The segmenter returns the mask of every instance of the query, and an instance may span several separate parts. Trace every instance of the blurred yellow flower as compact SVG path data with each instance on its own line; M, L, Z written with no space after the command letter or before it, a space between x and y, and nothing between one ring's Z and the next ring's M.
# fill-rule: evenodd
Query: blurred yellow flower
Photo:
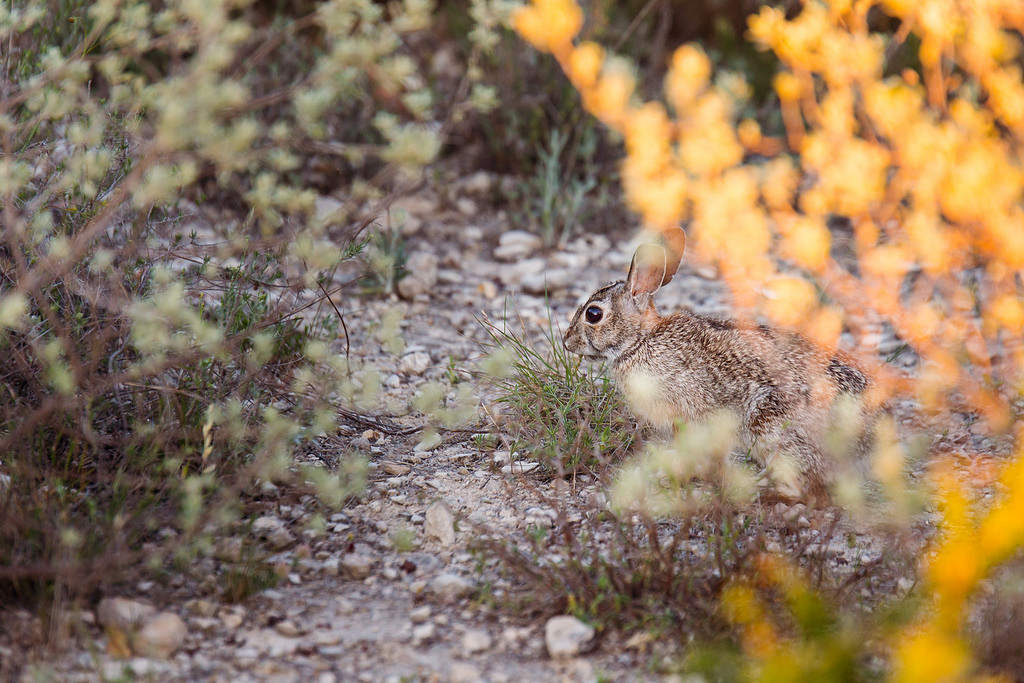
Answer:
M991 303L984 312L987 319L994 325L1011 333L1019 334L1024 332L1024 303L1017 294L1004 294Z
M825 202L824 210L847 216L855 216L867 213L886 197L886 184L889 156L886 150L861 139L850 137L839 142L824 132L815 132L805 138L802 155L805 166L818 172L819 176L818 184Z
M937 217L920 212L915 212L907 217L904 224L912 247L919 261L927 272L940 274L950 268L953 260L953 251L961 246L953 233L943 228Z
M678 114L682 114L686 109L708 86L711 70L710 61L700 47L687 44L679 48L674 52L669 70L665 79L665 89L668 100Z
M731 120L732 114L729 102L723 94L712 89L690 109L690 115L685 119L679 142L679 155L684 167L690 172L702 176L713 176L737 165L743 160L744 150L738 139L736 129Z
M814 216L799 215L780 225L780 229L784 237L783 245L785 255L801 266L815 272L821 272L828 260L831 241L831 236L822 218Z
M761 127L755 119L745 119L737 126L737 134L739 139L743 146L750 150L754 150L759 147L762 139Z
M619 129L627 112L629 101L633 94L635 86L635 80L627 65L617 60L608 60L596 84L592 89L583 92L584 105L596 116L613 128Z
M686 203L688 181L684 173L670 166L654 176L648 176L631 173L628 158L623 171L623 183L628 204L642 216L646 225L660 229L665 229L677 226L684 220L684 211Z
M777 74L773 80L774 87L780 98L785 101L794 101L800 98L802 88L798 79L791 72L783 71Z
M664 108L660 103L650 102L638 108L634 108L625 114L623 122L623 129L631 172L643 175L652 175L664 168L669 162L671 153L670 146L672 135L672 127Z
M765 202L770 209L777 210L791 209L793 204L799 178L798 174L789 157L781 156L770 161L762 167L761 193Z
M778 42L784 30L786 22L784 10L776 7L763 6L758 14L749 17L748 24L751 38L763 48L770 48Z
M835 348L838 342L843 329L843 318L840 312L832 307L825 307L819 309L811 318L800 326L805 335L820 345L825 348Z
M967 646L962 640L932 627L927 627L907 637L898 644L893 679L897 683L934 683L938 681L953 681L962 680L970 665L971 659Z
M582 27L584 17L581 9L577 3L572 0L533 0L530 5L519 8L512 16L512 27L526 40L538 49L547 52L555 52L571 43Z
M568 63L568 75L575 86L580 89L588 89L593 87L596 83L604 62L604 49L598 44L586 41L573 49Z
M805 279L792 276L778 276L769 283L765 289L766 311L776 322L785 327L796 328L807 318L811 310L816 306L817 296L813 285Z

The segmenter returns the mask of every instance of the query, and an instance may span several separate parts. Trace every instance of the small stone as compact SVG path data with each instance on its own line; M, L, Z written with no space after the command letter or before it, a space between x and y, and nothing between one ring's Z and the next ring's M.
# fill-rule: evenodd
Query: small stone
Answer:
M468 656L485 651L490 649L492 645L492 640L489 634L485 631L477 629L467 630L463 635L462 644L464 654Z
M208 633L215 631L223 623L216 619L204 617L197 617L190 621L193 626L197 627L200 631Z
M411 255L405 265L406 276L400 280L397 285L398 295L405 299L410 300L421 294L430 294L437 282L438 276L438 257L429 251L420 251Z
M784 518L790 522L798 521L806 510L806 506L802 503L796 503L790 506L788 506L782 503L778 503L776 506L776 511L780 510L779 506L782 506L781 510Z
M193 613L203 617L212 617L215 615L217 608L215 604L207 600L197 599L193 599L185 603L185 607Z
M421 375L431 366L431 358L426 352L414 352L405 355L400 359L399 367L402 372L409 375Z
M543 258L525 258L508 265L499 267L496 273L498 280L503 284L507 286L517 286L524 278L534 275L542 273L547 265Z
M403 476L411 472L411 468L407 465L386 461L380 463L380 468L386 473L393 476Z
M478 286L479 293L486 299L494 299L497 295L497 287L491 280L483 280Z
M414 644L419 644L424 643L434 638L436 634L436 626L432 623L423 623L413 628L412 633L412 637Z
M180 648L188 635L187 627L180 617L170 612L161 612L146 621L137 634L133 642L135 650L140 654L147 657L167 658Z
M490 174L484 171L478 171L461 180L461 187L466 192L476 194L485 194L492 190L493 184L493 180Z
M471 199L464 197L456 200L456 207L460 213L466 216L474 216L478 211L477 204Z
M436 76L453 81L461 77L464 72L461 59L457 54L455 49L451 45L441 44L433 53L430 59L430 68L432 73Z
M445 572L436 577L430 584L431 591L444 601L454 601L468 596L474 589L474 584L468 580L456 574Z
M318 631L313 634L313 641L316 646L321 646L326 645L328 646L340 644L344 639L344 630L331 630L329 631Z
M450 546L455 543L454 517L448 505L443 501L436 501L427 508L424 531L428 538L435 538L444 546Z
M592 643L595 633L594 629L573 616L563 615L549 619L545 626L545 641L549 655L553 658L573 657L579 654Z
M144 621L155 615L156 611L154 607L148 604L120 597L102 599L97 608L97 617L100 624L104 626L116 628L125 631L132 630Z
M516 645L523 640L529 637L529 629L524 627L519 627L509 626L504 629L500 635L500 641L506 646L511 647Z
M339 568L341 576L347 579L356 580L362 580L369 576L373 563L372 559L363 555L355 553L351 553L346 555L341 559Z
M426 194L418 194L397 198L391 205L392 211L399 210L403 210L411 214L422 216L432 214L436 212L438 208L437 200Z
M517 461L501 467L502 473L509 474L523 474L528 473L538 468L540 464L534 461Z
M519 261L536 253L543 245L542 239L538 236L522 230L508 230L499 237L499 244L493 253L495 260L511 262Z
M431 614L431 610L429 606L424 605L410 610L409 617L412 622L416 624L425 622L430 619Z
M471 664L464 662L453 662L449 670L448 681L451 683L475 683L482 680L479 670Z
M294 622L290 620L283 620L274 625L275 630L282 636L296 638L302 633Z
M421 439L414 447L414 453L422 454L423 453L428 452L438 447L442 442L442 437L437 432L430 432Z
M325 195L320 195L314 201L315 216L318 223L334 223L341 217L340 210L344 205L341 201L333 197Z
M267 515L256 519L253 523L252 528L254 533L261 538L265 539L273 549L280 550L295 542L295 537L285 526L282 520L274 516Z
M153 659L141 658L133 658L128 665L132 673L136 676L141 678L145 677L154 678L157 674L166 669L166 664Z
M534 295L541 296L547 294L552 294L565 291L574 283L575 275L568 270L559 269L557 270L548 270L541 273L526 275L520 281L519 285L523 292Z
M340 562L339 558L329 558L324 561L322 566L325 574L329 576L338 576L340 572Z
M241 626L244 620L244 613L238 609L225 609L218 615L223 625L229 630L236 630Z

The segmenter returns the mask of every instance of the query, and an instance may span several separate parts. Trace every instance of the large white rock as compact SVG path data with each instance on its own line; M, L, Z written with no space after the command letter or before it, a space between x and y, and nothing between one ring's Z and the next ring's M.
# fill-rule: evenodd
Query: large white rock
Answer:
M156 609L148 604L120 597L102 599L97 608L97 619L101 625L126 631L134 629L146 620L156 614Z
M593 642L595 632L593 628L573 616L563 615L554 617L548 620L545 626L545 641L549 655L553 658L572 657L577 655L586 650Z
M489 650L492 646L492 639L486 631L478 629L470 629L463 634L462 643L463 655L470 656Z
M165 659L171 656L183 645L188 633L187 627L181 618L170 612L161 612L146 621L134 638L134 649L137 653L147 657L153 657Z
M421 294L430 294L437 283L439 262L436 255L427 251L418 251L410 256L404 266L408 274L397 283L398 295L405 299L412 299Z
M508 262L518 261L534 255L541 249L543 242L539 236L522 230L510 230L502 234L499 239L499 245L495 248L493 255L496 260Z
M474 590L474 584L470 581L456 574L446 572L439 575L431 582L430 587L433 593L445 601L454 601L467 596Z
M430 505L426 511L424 527L424 531L428 538L433 538L437 540L444 546L450 546L455 543L454 517L452 511L444 501L439 500Z

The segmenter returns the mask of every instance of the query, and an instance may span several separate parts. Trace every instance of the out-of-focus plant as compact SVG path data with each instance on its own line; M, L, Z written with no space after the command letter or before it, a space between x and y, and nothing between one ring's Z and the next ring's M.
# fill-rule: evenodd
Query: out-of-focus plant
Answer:
M896 389L910 390L926 410L937 412L957 404L982 414L993 431L1008 431L1018 441L1020 401L1024 388L1024 203L1024 113L1024 83L1020 63L1024 14L1019 3L996 0L985 3L808 1L794 14L767 6L749 19L750 39L776 56L782 66L773 79L785 137L765 136L760 122L743 114L750 89L742 75L717 69L702 48L688 43L674 51L664 83L664 101L639 102L632 64L591 41L575 42L585 18L574 0L536 0L516 13L513 25L526 40L556 58L592 114L625 137L622 179L628 201L653 232L686 225L695 259L716 262L742 310L760 312L829 346L837 346L844 325L856 332L886 320L922 359L913 381L876 367L877 391L882 398ZM874 656L891 652L893 675L906 681L966 677L977 673L963 623L965 604L982 579L1024 543L1013 520L1024 486L1015 462L1005 470L1003 501L986 513L968 514L966 495L946 477L937 483L945 519L933 558L923 563L924 583L919 621L897 634L878 625L874 635L897 646L873 649ZM778 638L754 600L728 599L757 676L789 678L785 671L843 679L856 664L841 647L838 669L814 668L829 661L799 655L808 640ZM850 225L850 244L837 244L837 223ZM774 667L769 662L809 662L809 667ZM882 460L876 469L899 475ZM850 632L835 625L831 631L843 637ZM789 587L802 591L798 574Z
M374 215L371 200L417 179L420 168L437 157L443 138L436 121L450 112L438 106L410 46L435 18L430 0L320 3L306 16L265 18L245 1L169 2L12 2L0 6L0 217L0 504L0 590L31 594L39 586L55 587L53 596L112 580L120 568L134 566L144 540L182 549L197 538L238 515L237 495L254 481L291 477L295 444L337 429L337 397L372 395L375 375L348 363L332 342L343 330L334 305L347 283L337 269L365 244L358 234ZM324 157L339 168L345 201L323 201L307 177ZM347 477L299 474L335 506L354 490ZM166 554L147 546L148 560L158 566ZM474 106L463 98L453 108Z
M938 410L956 390L999 429L1009 426L1012 402L1022 390L1024 308L1018 275L1024 265L1020 116L1013 102L1024 101L1018 55L1021 14L1015 2L993 2L975 10L940 3L810 2L790 21L778 9L764 8L749 21L751 38L777 55L783 67L774 80L787 133L785 140L763 136L758 121L738 117L749 90L740 74L717 72L699 45L684 45L674 52L665 81L665 101L637 102L632 65L593 42L573 43L584 21L581 9L572 1L546 0L524 8L513 19L518 32L537 47L553 54L579 91L588 110L624 136L627 154L621 170L627 199L652 230L688 225L696 258L717 262L742 308L757 306L779 323L800 328L825 345L836 344L844 322L855 329L866 322L885 318L924 360L914 387L924 406ZM839 216L851 221L856 263L841 263L830 255L833 238L827 224ZM920 69L889 75L887 57L913 35L919 42ZM873 31L867 13L882 10L901 26L890 34ZM828 294L820 298L815 283Z

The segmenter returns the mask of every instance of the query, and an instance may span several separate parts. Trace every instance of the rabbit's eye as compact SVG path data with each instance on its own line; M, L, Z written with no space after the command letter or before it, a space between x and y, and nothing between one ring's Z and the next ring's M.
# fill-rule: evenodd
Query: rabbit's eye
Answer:
M602 319L603 313L602 309L597 306L591 306L586 309L585 314L586 321L591 324L596 324Z

